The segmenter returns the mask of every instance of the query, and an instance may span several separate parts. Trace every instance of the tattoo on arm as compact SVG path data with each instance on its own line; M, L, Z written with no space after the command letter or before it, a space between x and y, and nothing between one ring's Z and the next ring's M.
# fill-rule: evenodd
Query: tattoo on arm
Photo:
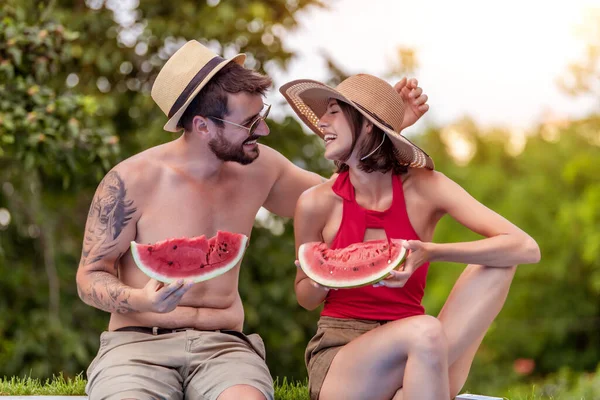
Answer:
M131 306L129 302L131 295L132 288L120 282L118 278L106 272L99 271L90 273L90 278L91 282L87 291L86 296L90 305L108 312L115 313L125 313L136 312L137 310Z
M99 186L97 193L92 202L88 216L88 225L86 229L82 254L82 265L88 265L94 263L102 259L113 250L117 243L117 238L130 221L137 208L133 206L133 201L126 198L127 192L123 181L116 171L111 171L105 177Z
M115 252L119 236L131 220L137 209L131 199L127 199L127 192L123 181L116 171L111 171L105 177L100 184L90 207L82 251L81 266L86 266L98 262L108 256L112 259L111 252ZM132 288L122 283L117 277L120 258L124 253L120 253L115 259L112 271L92 271L88 273L87 283L78 288L78 293L88 304L105 311L113 313L127 313L137 311L129 304Z

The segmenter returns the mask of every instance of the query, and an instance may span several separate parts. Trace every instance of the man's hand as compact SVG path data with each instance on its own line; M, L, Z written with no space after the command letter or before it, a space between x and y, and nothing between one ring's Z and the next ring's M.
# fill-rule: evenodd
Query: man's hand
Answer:
M140 312L144 312L167 313L174 310L179 304L184 294L193 286L193 282L186 281L182 279L167 285L154 279L150 279L143 289L139 289Z
M414 272L419 267L430 260L429 243L425 243L418 240L403 241L403 247L407 249L408 255L400 271L394 270L391 271L389 276L383 280L373 285L375 287L385 286L386 287L403 287Z
M394 87L401 96L404 101L406 106L402 126L402 130L412 125L424 115L429 109L429 105L427 104L428 96L424 94L422 88L419 87L417 79L408 79L404 76Z

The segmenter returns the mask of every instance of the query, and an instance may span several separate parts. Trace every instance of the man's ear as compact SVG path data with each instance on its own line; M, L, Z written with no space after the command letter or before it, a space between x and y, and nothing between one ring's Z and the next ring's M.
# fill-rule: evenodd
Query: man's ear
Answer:
M196 133L208 133L208 119L202 116L198 115L195 115L192 121L192 128L195 134Z

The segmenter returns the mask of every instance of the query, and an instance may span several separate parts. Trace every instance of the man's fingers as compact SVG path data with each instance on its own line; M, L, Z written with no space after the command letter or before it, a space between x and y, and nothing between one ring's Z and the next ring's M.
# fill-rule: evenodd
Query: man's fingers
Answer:
M413 78L409 80L408 85L411 88L417 88L418 86L418 80L415 78Z
M175 291L182 287L184 285L184 281L183 279L179 279L179 280L172 282L169 284L160 289L159 293L160 291L159 301L163 301L164 300L168 297Z
M170 293L166 298L166 300L171 301L177 301L177 304L178 303L182 296L193 286L193 282L185 282L184 284L175 290Z
M145 286L153 291L157 291L164 286L164 283L157 280L153 278L151 278L146 284Z

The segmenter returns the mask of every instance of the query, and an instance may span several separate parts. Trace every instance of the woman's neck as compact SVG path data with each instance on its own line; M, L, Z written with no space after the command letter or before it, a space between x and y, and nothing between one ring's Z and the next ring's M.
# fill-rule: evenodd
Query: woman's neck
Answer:
M361 197L369 199L377 199L383 195L386 191L391 189L391 171L385 173L377 172L366 172L354 167L349 167L349 174L351 182L357 194L360 193Z

